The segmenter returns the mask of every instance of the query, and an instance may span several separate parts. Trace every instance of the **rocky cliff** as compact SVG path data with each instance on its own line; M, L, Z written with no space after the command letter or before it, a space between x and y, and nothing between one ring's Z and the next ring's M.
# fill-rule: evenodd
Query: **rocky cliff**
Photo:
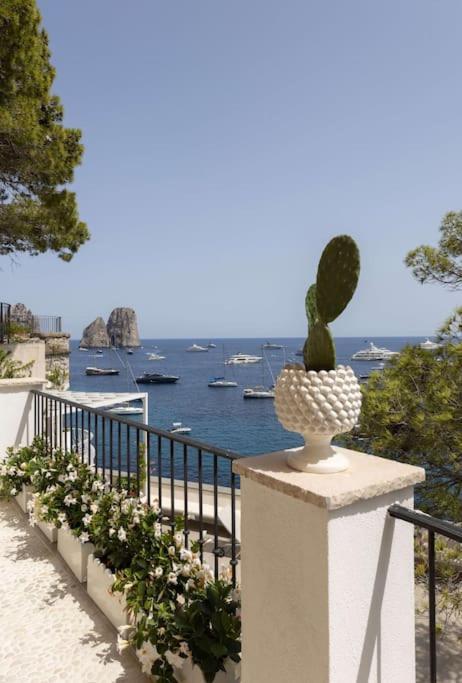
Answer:
M24 304L20 303L16 303L11 307L10 316L11 322L13 322L24 326L28 328L33 328L33 315L31 311Z
M107 325L107 334L111 345L126 347L140 347L140 342L136 314L134 310L130 308L121 307L113 310L109 318Z
M110 347L110 341L105 323L102 317L98 317L84 329L81 341L80 342L80 346L87 348L102 347Z

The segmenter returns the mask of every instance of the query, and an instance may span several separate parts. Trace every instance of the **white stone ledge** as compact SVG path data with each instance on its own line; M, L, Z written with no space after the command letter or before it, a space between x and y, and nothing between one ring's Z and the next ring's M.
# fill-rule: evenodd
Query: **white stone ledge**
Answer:
M290 451L279 451L260 456L248 457L237 460L233 463L233 471L239 475L257 482L269 488L328 510L339 509L363 500L374 498L383 494L412 486L425 480L425 469L339 447L334 448L347 456L350 462L349 470L331 475L304 473L293 470L287 464L287 456Z
M44 378L29 377L20 378L0 379L0 391L6 389L13 387L23 389L26 387L36 388L39 387L43 387L48 381Z

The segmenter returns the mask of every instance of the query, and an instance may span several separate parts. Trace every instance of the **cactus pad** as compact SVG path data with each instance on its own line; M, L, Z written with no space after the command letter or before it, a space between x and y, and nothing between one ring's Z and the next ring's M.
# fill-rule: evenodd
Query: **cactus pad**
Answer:
M354 294L358 282L360 267L360 259L358 247L353 239L347 235L341 235L334 238L328 243L323 252L319 263L316 284L316 305L319 319L326 323L332 322L343 312Z
M314 284L309 287L306 295L305 302L305 306L309 327L312 327L315 323L318 317L317 309L316 304L316 285Z
M304 346L303 353L305 366L307 370L313 370L317 372L324 370L328 371L335 369L336 361L335 347L333 339L328 326L318 320L310 329L309 334Z

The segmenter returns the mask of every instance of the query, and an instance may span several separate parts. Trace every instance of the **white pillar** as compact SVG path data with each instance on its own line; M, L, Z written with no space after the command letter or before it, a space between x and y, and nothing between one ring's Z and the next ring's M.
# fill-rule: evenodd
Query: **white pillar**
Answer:
M43 390L47 381L43 379L25 378L17 378L13 379L0 379L0 460L4 457L7 448L11 446L18 447L30 444L34 437L34 401L31 389Z
M348 471L332 475L307 474L290 469L286 463L287 451L237 460L233 470L241 475L242 595L242 683L398 683L415 682L413 526L388 517L387 509L392 503L413 506L413 486L424 479L423 469L340 448L352 462Z

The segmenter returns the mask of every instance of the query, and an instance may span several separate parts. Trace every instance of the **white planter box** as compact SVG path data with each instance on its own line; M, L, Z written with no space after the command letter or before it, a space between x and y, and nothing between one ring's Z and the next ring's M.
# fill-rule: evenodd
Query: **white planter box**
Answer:
M33 495L33 491L31 486L27 486L23 484L21 491L18 495L14 496L16 501L23 511L23 512L28 513L27 505L30 500L32 500Z
M56 526L47 522L39 520L37 522L37 526L47 538L51 543L56 543L58 535L58 530Z
M69 529L58 528L58 534L57 547L58 551L78 580L82 583L86 581L87 573L87 564L89 555L94 552L94 546L91 542L82 544L72 533Z
M190 660L188 659L180 670L175 669L175 674L178 680L184 683L205 683L205 679L201 669L197 666L193 666ZM236 664L232 660L228 660L225 666L226 668L226 672L220 672L215 676L214 683L240 683L240 663Z
M124 595L120 593L111 593L110 591L115 578L114 574L98 559L91 554L88 559L87 570L87 591L89 595L95 603L117 630L118 626L119 627L128 623L128 618L126 608L126 603Z

